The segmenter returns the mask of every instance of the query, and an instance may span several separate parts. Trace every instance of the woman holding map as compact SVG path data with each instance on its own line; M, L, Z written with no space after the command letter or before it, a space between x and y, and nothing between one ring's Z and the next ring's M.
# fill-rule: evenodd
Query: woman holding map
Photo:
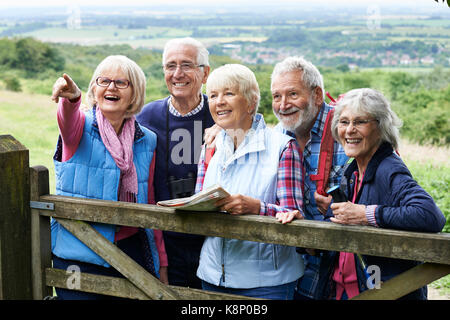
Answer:
M203 146L199 164L196 193L217 183L232 195L215 203L220 209L234 215L249 214L275 216L282 212L291 212L298 218L302 218L302 172L300 155L292 138L275 132L266 126L262 115L257 113L260 97L259 87L253 72L243 65L229 64L214 70L208 78L206 86L210 110L215 123L222 128L216 138L214 153L210 159L210 149ZM202 280L202 289L269 299L292 299L295 285L304 272L303 260L294 247L217 237L207 237L202 248L197 276Z

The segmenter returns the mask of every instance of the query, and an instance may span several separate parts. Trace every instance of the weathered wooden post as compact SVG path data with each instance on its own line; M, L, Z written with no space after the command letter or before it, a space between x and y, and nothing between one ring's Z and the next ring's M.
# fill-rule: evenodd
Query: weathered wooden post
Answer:
M0 135L0 299L32 299L31 274L31 221L29 201L30 201L29 154L28 149L10 135Z
M40 203L39 198L40 196L49 194L49 172L47 168L43 166L35 166L30 169L30 188L31 192L30 197L31 201L36 203L37 205L31 206L31 251L32 267L32 282L33 298L36 300L41 300L46 297L52 295L52 287L46 286L45 275L45 269L51 267L51 241L50 218L45 216L40 215L39 207L42 206L46 209L46 204Z

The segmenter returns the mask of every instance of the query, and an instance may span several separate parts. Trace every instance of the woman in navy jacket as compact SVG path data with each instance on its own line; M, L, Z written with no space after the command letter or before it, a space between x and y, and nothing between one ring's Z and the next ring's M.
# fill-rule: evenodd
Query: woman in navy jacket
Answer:
M430 195L413 179L407 167L394 151L398 149L400 121L390 107L388 102L382 94L372 89L365 88L350 90L337 104L332 124L332 131L335 138L343 145L346 155L354 159L345 170L340 187L347 196L348 202L334 203L330 206L334 216L330 221L341 224L371 225L375 227L426 232L440 232L445 224L445 218ZM371 256L359 256L352 253L338 252L330 252L326 254L328 262L322 265L325 276L320 279L320 299L348 299L367 289L362 264L379 266L381 281L385 281L415 266L421 262ZM427 299L426 286L402 297L408 299Z

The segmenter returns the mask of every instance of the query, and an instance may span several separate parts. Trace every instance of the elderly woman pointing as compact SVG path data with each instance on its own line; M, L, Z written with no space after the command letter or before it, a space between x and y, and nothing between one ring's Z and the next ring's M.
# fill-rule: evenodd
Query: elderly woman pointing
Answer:
M136 63L124 56L109 56L100 63L94 73L88 89L87 100L91 109L86 112L80 111L81 91L66 73L54 83L52 99L59 102L57 116L60 133L60 137L54 158L56 177L56 194L84 198L144 203L153 203L153 178L156 141L156 135L136 122L134 115L140 111L144 103L146 82L144 73ZM167 262L161 232L130 227L117 227L109 224L91 223L93 227L110 241L114 243L129 256L156 276L160 270L162 282L167 280L166 269ZM64 228L53 219L51 229L53 261L54 268L65 269L75 265L83 272L112 276L121 276L118 272ZM59 299L99 299L105 296L61 289L55 289Z
M232 195L216 203L221 209L235 215L247 214L275 216L280 212L287 212L301 208L302 201L300 156L292 138L273 131L266 127L262 114L256 114L260 96L258 84L252 71L243 65L231 64L220 67L212 72L207 81L206 88L211 114L216 124L223 129L216 137L216 149L210 161L205 160L206 148L204 147L200 158L196 192L218 183ZM202 281L203 289L270 299L292 299L296 281L303 273L303 260L296 252L294 247L215 237L207 237L202 247L197 275ZM298 218L302 217L301 211L295 211Z
M381 93L370 88L350 90L337 104L332 124L333 135L342 145L347 156L354 158L345 171L341 183L341 189L347 196L348 202L333 203L331 207L334 216L331 221L342 224L370 225L375 227L428 232L440 232L445 224L445 218L430 195L413 179L408 169L399 156L394 152L398 147L400 121L390 107L389 103ZM341 252L330 252L327 258L330 262L321 264L328 269L328 276L320 280L323 291L323 298L348 299L367 289L366 277L363 271L363 266L375 265L379 267L381 275L381 281L385 281L419 264L419 262L370 256L364 256ZM405 296L406 299L426 299L426 286Z

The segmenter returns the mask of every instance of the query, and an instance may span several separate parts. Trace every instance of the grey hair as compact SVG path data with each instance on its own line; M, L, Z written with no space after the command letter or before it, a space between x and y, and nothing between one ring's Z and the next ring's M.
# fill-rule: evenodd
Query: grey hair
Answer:
M352 111L359 114L368 114L377 120L380 133L380 138L381 142L388 142L396 150L399 146L400 138L399 129L402 125L402 121L397 116L395 112L391 109L390 104L381 92L370 88L361 88L359 89L354 89L346 93L338 102L336 106L331 128L334 138L339 142L338 131L338 125L340 116L344 108L351 108Z
M183 38L177 38L169 40L165 45L162 57L162 65L164 66L166 62L166 58L168 50L175 46L191 46L196 48L197 52L196 63L199 65L209 66L209 53L205 46L199 41L193 38L189 37Z
M292 56L286 58L282 61L276 64L272 73L271 78L271 85L276 77L280 75L288 72L297 71L302 71L302 80L305 86L313 90L317 87L321 88L323 96L324 98L324 85L323 78L321 74L317 68L310 62L299 56Z
M215 69L209 76L206 85L206 92L208 96L213 88L224 88L228 87L230 88L236 86L241 94L245 97L249 105L254 107L253 116L257 112L260 100L260 91L258 83L254 74L248 67L240 64L227 64Z
M87 93L87 104L91 107L96 104L94 90L96 86L96 80L101 74L101 73L107 69L117 68L126 74L132 88L131 103L125 115L125 119L140 112L145 102L146 86L146 78L143 71L134 61L123 55L112 55L107 57L99 64L94 72L89 85Z

